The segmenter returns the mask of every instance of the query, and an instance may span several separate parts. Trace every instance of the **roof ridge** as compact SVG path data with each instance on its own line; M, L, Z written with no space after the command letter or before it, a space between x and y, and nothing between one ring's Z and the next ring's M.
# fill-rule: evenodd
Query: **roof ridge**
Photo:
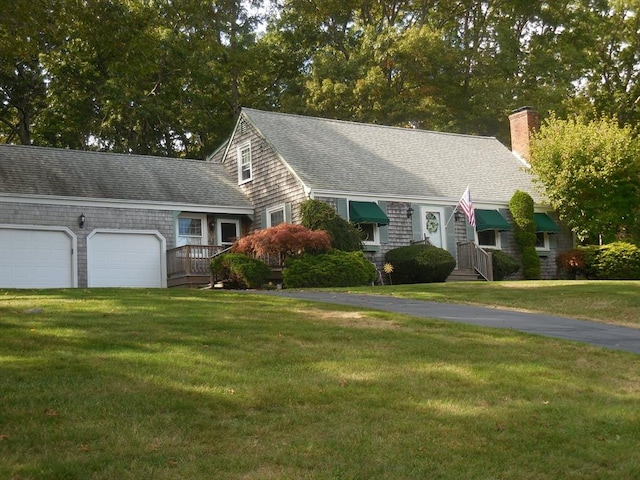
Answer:
M91 155L102 155L118 157L122 157L135 160L139 159L171 160L183 161L201 163L210 163L203 160L187 158L173 157L154 155L147 155L105 151L87 150L83 150L68 148L54 147L35 145L11 144L0 144L0 148L9 148L34 149L59 153L64 152L70 152L74 154Z
M460 133L446 132L416 128L361 122L357 121L336 119L291 113L273 111L269 111L243 107L242 110L249 113L254 112L261 114L295 117L306 120L312 120L327 123L336 123L369 127L376 127L386 129L393 129L408 132L415 132L421 134L431 134L470 138L486 140L496 140L495 136L476 135Z

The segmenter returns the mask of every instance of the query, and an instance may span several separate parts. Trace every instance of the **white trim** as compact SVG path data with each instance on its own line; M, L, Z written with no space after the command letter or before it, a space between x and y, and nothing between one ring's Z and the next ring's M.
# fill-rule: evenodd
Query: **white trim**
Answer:
M457 205L460 199L459 197L435 197L413 196L390 194L386 194L382 195L362 192L349 192L325 189L312 189L309 194L312 199L319 197L340 198L346 198L357 201L389 201L439 206L453 206ZM474 197L473 202L475 208L486 209L508 208L508 202L497 200L491 200L477 201Z
M253 180L253 155L251 142L250 140L237 145L236 150L236 158L238 181L238 186L249 182ZM242 166L242 153L248 149L249 155L249 160L248 164L249 168L249 178L244 179L242 175L243 171Z
M30 195L8 194L0 193L0 203L7 203L37 204L50 205L57 205L113 208L136 209L178 211L191 211L199 213L230 214L250 215L254 214L254 207L239 207L212 205L204 205L181 203L173 203L146 201L138 203L128 200L109 199L105 200L96 198L66 197L43 195Z
M179 241L180 236L179 229L179 218L193 219L201 220L201 241L198 245L206 245L208 242L208 231L207 218L206 214L201 214L189 212L181 212L176 218L174 227L176 240L175 245L176 247L181 246L187 244L180 244Z
M498 230L485 230L488 231L493 231L495 235L496 243L495 245L488 245L480 244L478 236L479 231L478 233L474 228L475 242L479 247L484 248L494 249L498 250L502 250L501 241L501 237L500 233L502 233Z
M227 242L223 244L221 240L222 236L221 223L235 223L236 227L236 231L238 235L237 238L241 238L242 233L241 230L241 224L240 219L235 218L217 217L216 220L216 227L215 242L217 246L230 246L231 244Z
M543 234L543 241L544 245L541 247L536 246L535 248L537 252L549 252L550 250L550 240L549 233L547 232L536 232L536 238L539 233Z
M266 209L265 211L266 217L266 227L268 228L273 226L271 223L271 214L275 212L282 211L283 215L283 218L282 223L284 223L288 221L286 217L286 204L283 203Z
M0 229L15 229L19 230L46 231L58 231L64 233L70 238L72 251L71 252L71 270L72 288L77 288L78 286L77 243L77 237L69 228L65 227L52 226L30 225L0 224Z
M159 260L161 269L160 273L161 277L161 288L167 288L167 276L166 253L167 250L165 237L158 230L146 230L124 229L96 228L88 235L86 240L87 248L87 285L91 286L91 271L89 263L91 256L91 239L97 234L102 233L125 234L136 234L153 235L159 239L161 245L160 252L160 256Z

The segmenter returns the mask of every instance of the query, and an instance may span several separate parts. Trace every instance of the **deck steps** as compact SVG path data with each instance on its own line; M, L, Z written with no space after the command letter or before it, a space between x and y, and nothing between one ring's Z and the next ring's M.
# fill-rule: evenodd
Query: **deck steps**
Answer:
M455 269L449 276L446 280L446 282L459 282L480 281L484 280L475 270L471 269Z

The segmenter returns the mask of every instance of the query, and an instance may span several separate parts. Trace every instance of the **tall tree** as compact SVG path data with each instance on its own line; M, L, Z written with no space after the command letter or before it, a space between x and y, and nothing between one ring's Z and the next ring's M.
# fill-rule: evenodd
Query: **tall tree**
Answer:
M630 238L640 242L640 139L633 137L631 127L619 128L616 119L606 118L590 121L580 117L562 120L552 116L542 126L532 143L531 169L537 182L561 217L581 240L609 242L617 238Z

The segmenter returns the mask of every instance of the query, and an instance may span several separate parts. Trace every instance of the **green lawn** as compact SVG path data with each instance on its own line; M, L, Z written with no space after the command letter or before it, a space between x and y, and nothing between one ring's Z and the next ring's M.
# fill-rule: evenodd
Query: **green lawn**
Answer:
M640 328L640 281L506 281L502 282L470 282L438 283L414 285L386 285L382 287L366 287L343 289L363 293L369 293L432 301L474 304L550 313L554 315L593 320L636 328Z
M219 291L80 289L45 291L0 291L0 478L5 479L624 479L640 479L640 356L513 332L271 297Z

